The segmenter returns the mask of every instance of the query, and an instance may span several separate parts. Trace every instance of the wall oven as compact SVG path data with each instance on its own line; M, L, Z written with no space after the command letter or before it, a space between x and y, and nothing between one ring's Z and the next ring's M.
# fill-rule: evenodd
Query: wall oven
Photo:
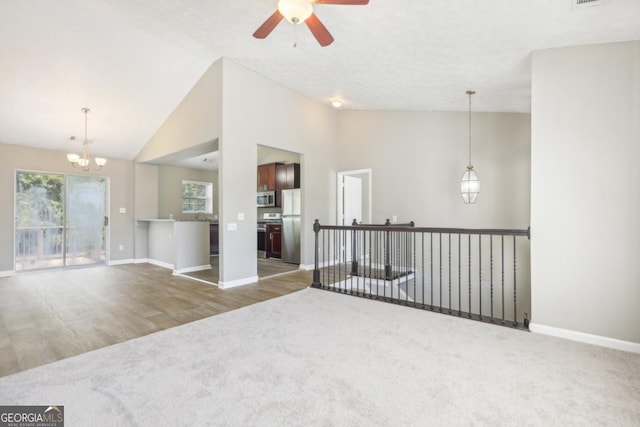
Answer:
M257 207L272 207L276 206L275 195L275 191L266 191L262 192L258 192L257 195Z

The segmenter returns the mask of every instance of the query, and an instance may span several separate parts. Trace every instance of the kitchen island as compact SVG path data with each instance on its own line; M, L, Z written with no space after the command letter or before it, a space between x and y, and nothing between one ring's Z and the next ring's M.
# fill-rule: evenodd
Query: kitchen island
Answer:
M175 274L211 269L210 258L210 222L202 220L147 219L137 219L138 227L147 227L148 243L148 253L146 261L153 264L172 269Z

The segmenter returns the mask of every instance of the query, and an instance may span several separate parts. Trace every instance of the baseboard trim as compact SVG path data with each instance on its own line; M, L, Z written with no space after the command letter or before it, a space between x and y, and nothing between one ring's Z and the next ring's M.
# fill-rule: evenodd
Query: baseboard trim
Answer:
M203 265L191 267L180 269L174 270L173 273L175 275L192 272L198 271L209 270L211 269L211 264L207 264Z
M248 277L246 278L229 281L219 281L218 284L219 288L224 289L240 286L244 285L258 282L259 278L258 276L251 276L253 277Z
M17 273L14 271L13 271L9 270L11 271L0 271L0 277L8 277L13 276Z
M134 264L149 263L149 259L147 258L136 258L138 259L134 259L133 262Z
M148 259L144 262L169 269L174 270L174 264L167 263L162 261L152 259Z
M595 335L576 331L569 330L532 323L528 326L531 332L563 338L584 343L635 353L640 353L640 343L631 342L608 337Z
M178 274L174 273L174 275L185 278L191 280L210 285L218 287L218 284L213 282L202 279L195 277L189 276L185 274Z
M107 265L111 266L120 265L130 264L135 262L135 260L131 259L123 259L125 260L121 260L109 261L109 263Z

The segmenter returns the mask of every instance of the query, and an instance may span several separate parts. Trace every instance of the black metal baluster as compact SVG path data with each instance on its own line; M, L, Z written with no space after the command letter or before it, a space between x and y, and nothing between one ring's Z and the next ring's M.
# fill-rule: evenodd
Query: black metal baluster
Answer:
M422 280L421 286L422 292L421 291L422 298L422 306L424 309L425 305L425 291L424 287L425 283L425 261L424 256L425 258L424 249L424 233L425 232L421 233L421 248L422 262L421 262Z
M478 234L479 244L479 264L478 262L479 268L479 317L481 321L482 319L482 260L481 241L482 234Z
M461 261L462 263L461 256L461 235L462 234L458 233L458 283L459 287L458 292L458 315L460 316L462 315L461 304Z
M442 233L439 233L439 311L442 312Z
M328 286L329 276L328 277L329 261L330 260L329 253L329 247L330 243L327 243L327 237L328 231L324 229L322 235L323 243L323 251L327 250L326 251L326 257L323 257L323 272L322 274L324 286Z
M468 275L469 277L468 290L469 308L468 317L471 318L471 273L472 275L471 268L471 234L468 234L468 269L469 267Z
M513 326L516 327L518 323L517 320L517 312L516 289L516 237L514 234L513 239L513 258L514 274L513 293L514 309L514 313Z
M449 304L448 313L451 314L451 260L451 233L448 233L448 300Z
M493 279L493 235L490 235L490 303L491 305L490 310L491 320L493 323L494 319L494 297L493 292L494 292L493 288L494 284Z
M431 231L430 236L430 309L433 310L433 234Z
M504 267L504 235L501 235L501 283L502 281L501 290L502 294L501 298L502 300L501 304L502 310L502 322L504 325L505 321L505 309L504 286L505 282Z
M412 268L413 276L413 300L415 306L417 303L417 273L416 269L417 265L416 250L416 243L415 234L416 233L412 234L413 252L413 264Z

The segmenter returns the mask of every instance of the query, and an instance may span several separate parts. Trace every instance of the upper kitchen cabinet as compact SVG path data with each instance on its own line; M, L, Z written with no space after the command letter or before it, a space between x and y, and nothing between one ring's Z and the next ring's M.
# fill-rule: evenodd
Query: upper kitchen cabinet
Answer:
M276 191L288 189L293 189L300 188L300 164L296 163L290 163L277 166L276 171Z
M277 173L277 167L282 165L279 163L270 163L258 166L257 181L257 191L275 191L277 186L277 181L276 177Z
M300 163L290 163L288 164L282 164L277 166L276 171L276 205L281 207L281 191L283 190L300 188Z

